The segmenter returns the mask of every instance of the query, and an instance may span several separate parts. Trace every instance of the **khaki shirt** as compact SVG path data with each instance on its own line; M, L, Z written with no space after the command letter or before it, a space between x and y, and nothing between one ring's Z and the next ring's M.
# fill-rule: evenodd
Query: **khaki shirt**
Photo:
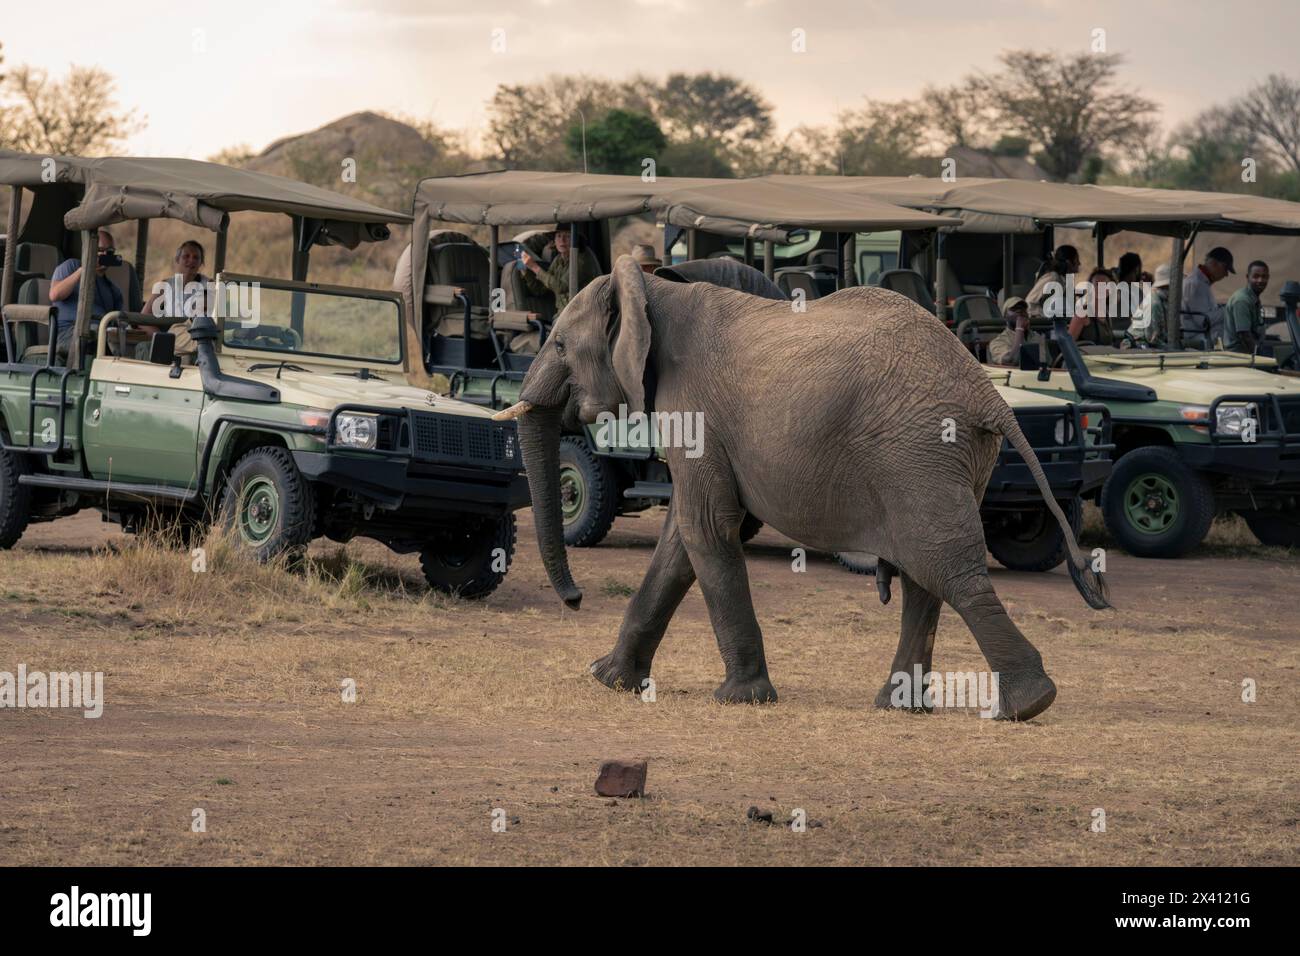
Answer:
M1248 285L1233 293L1223 308L1223 341L1225 349L1232 349L1237 346L1239 334L1244 332L1253 334L1257 342L1263 337L1264 325L1260 300Z
M1165 341L1166 333L1166 319L1168 307L1168 288L1153 289L1153 294L1142 306L1143 314L1147 316L1147 326L1145 332L1146 340L1153 344L1160 344Z
M1016 333L1014 328L1009 328L1004 330L990 342L987 349L988 363L994 365L1020 367L1020 355L1012 349ZM1023 344L1028 345L1039 346L1042 341L1042 336L1031 330L1026 333Z
M556 255L547 270L539 274L527 268L523 271L522 276L526 284L537 294L542 294L546 291L553 293L555 298L555 315L558 317L570 300L569 289L569 260L567 256ZM600 275L593 256L579 254L577 291L581 291L584 287Z

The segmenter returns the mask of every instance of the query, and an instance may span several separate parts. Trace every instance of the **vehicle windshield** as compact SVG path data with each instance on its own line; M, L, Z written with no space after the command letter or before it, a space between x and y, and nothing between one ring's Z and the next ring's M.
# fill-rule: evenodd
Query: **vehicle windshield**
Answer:
M226 347L311 356L339 358L394 364L402 361L402 334L400 309L392 299L345 294L321 290L299 290L281 289L255 283L243 283L226 289L222 343Z

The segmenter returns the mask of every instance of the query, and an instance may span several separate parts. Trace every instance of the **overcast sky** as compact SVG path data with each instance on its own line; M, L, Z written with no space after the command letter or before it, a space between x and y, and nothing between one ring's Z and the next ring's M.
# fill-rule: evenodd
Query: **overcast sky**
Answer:
M0 32L6 67L27 63L61 75L71 63L102 66L116 78L120 103L138 109L148 126L127 145L132 153L202 157L243 142L259 150L280 136L307 131L355 110L372 109L433 120L445 127L475 133L483 124L483 107L498 83L521 83L551 72L586 72L619 78L634 72L723 71L756 85L774 106L779 128L824 123L865 97L892 99L914 96L926 83L949 83L974 69L991 69L1000 50L1025 47L1070 52L1089 49L1095 28L1104 29L1107 50L1127 55L1122 79L1161 105L1166 124L1186 119L1202 106L1237 94L1271 71L1293 68L1300 16L1296 0L1220 3L1197 0L1009 0L986 2L967 0L543 0L432 2L413 0L319 0L313 3L229 0L217 4L140 0L118 7L95 0L67 0L44 6L29 5ZM806 53L791 51L795 29L806 30Z

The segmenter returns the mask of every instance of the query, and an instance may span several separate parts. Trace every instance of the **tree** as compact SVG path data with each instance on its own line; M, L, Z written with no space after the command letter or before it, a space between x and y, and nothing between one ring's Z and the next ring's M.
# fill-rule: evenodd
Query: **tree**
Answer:
M587 76L553 74L533 83L516 85L499 84L488 105L488 135L501 162L509 168L561 170L573 168L573 157L568 148L569 129L576 123L581 124L583 115L589 127L613 107L649 114L649 108L633 86ZM581 151L577 153L580 169Z
M649 158L656 160L656 173L670 175L667 169L659 168L667 139L653 118L647 114L612 108L599 120L585 127L585 146L588 171L595 173L638 174L642 172L644 159ZM570 153L580 165L583 159L584 133L582 124L574 124L570 129L566 141Z
M729 147L762 141L769 137L773 129L772 108L756 90L737 78L723 74L705 73L694 74L674 73L669 75L661 87L646 90L655 117L667 135L675 142L716 141Z
M992 124L991 111L982 85L970 79L950 87L926 87L922 93L920 103L928 127L934 134L941 149L962 146L979 149L988 146L991 137L989 131Z
M1255 86L1230 106L1227 113L1230 123L1256 143L1277 154L1293 172L1300 172L1300 83L1279 74L1272 74L1263 82Z
M1116 86L1116 72L1123 59L1119 54L1080 53L1071 56L1028 50L1004 52L999 58L1004 68L998 73L976 75L969 81L979 93L1001 131L1026 137L1037 148L1036 161L1047 173L1061 180L1077 179L1091 157L1122 156L1123 151L1139 147L1158 108L1154 102Z
M842 111L829 145L834 154L824 159L832 164L832 171L849 175L905 175L927 172L935 175L933 158L924 155L925 137L925 110L919 103L912 101L889 102L868 100L860 109Z
M4 90L13 103L3 110L4 139L17 150L36 153L84 155L107 151L143 127L134 110L122 111L115 98L115 83L108 73L97 67L80 67L73 65L63 80L51 80L46 71L24 66L17 67L4 81Z

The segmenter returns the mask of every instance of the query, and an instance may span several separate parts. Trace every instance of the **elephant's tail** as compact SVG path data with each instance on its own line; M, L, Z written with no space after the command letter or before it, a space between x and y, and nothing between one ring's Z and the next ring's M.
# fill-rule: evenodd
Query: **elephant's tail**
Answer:
M1067 565L1074 584L1088 605L1095 609L1110 608L1107 585L1101 573L1093 568L1092 564L1077 543L1074 532L1053 494L1039 461L1009 406L1004 406L1005 412L997 428L1016 449L1025 461L1048 508L1059 524L1068 547Z

